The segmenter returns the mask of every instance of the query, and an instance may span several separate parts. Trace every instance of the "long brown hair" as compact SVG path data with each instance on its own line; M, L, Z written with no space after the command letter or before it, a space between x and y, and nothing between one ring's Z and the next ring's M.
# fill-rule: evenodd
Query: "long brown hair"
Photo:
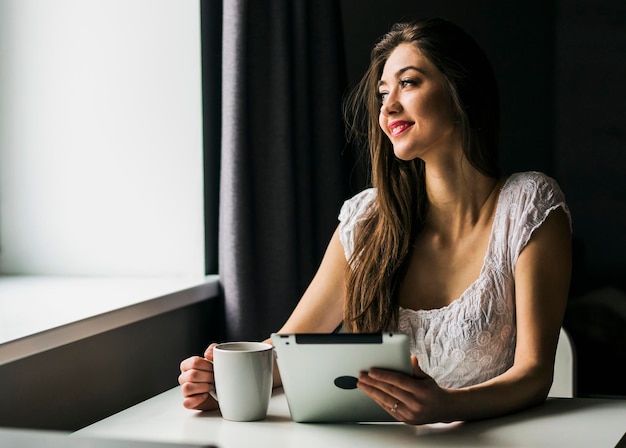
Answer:
M444 77L449 97L454 107L464 153L469 162L482 173L494 178L499 176L498 160L499 100L496 80L487 58L473 39L457 26L446 20L436 18L395 25L380 39L371 52L370 66L360 82L347 98L345 108L347 127L357 142L362 142L369 150L371 182L377 192L376 199L356 233L354 248L346 275L346 298L344 306L344 328L352 332L377 332L394 328L397 324L398 309L397 290L405 272L415 238L423 228L428 209L423 160L402 161L395 157L391 143L379 126L378 119L380 104L377 93L377 87L385 62L396 47L403 43L411 43L438 68Z

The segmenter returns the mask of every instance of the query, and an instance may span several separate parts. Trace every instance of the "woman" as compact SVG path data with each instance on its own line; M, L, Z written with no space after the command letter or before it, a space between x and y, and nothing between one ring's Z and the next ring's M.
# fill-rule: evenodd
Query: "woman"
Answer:
M485 418L512 412L544 401L552 383L554 358L569 288L571 265L571 237L569 212L562 193L555 181L536 171L501 177L497 166L499 111L496 80L486 57L471 37L447 20L432 19L394 26L373 48L370 67L348 104L351 129L357 131L361 125L370 153L373 186L345 202L340 212L340 221L314 279L280 332L331 332L341 325L349 332L401 331L410 335L413 375L374 369L359 376L359 387L399 421L416 424ZM182 362L180 378L186 408L210 409L216 406L207 394L212 385L212 344L203 357L192 357Z

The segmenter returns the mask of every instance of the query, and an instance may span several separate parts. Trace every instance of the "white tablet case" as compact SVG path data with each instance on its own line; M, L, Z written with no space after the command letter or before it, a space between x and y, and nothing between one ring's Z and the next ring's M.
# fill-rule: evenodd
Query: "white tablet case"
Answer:
M399 333L365 334L275 334L271 336L284 389L292 419L297 422L361 422L394 421L392 417L366 394L355 386L360 372L376 367L399 371L411 374L412 370L407 335Z

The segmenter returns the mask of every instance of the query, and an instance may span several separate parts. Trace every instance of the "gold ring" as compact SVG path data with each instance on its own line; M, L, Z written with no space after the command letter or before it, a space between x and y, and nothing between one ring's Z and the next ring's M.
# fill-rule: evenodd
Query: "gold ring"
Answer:
M394 407L390 408L390 412L395 413L397 410L399 404L398 401L396 401L393 406Z

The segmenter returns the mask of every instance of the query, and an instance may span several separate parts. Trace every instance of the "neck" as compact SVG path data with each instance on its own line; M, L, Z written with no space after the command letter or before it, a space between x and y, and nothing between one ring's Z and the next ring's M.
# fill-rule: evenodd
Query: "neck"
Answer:
M429 208L426 229L448 238L454 239L458 238L481 222L492 217L496 203L499 180L482 174L467 163L468 168L458 167L454 169L439 170L426 168L426 186L429 203Z

